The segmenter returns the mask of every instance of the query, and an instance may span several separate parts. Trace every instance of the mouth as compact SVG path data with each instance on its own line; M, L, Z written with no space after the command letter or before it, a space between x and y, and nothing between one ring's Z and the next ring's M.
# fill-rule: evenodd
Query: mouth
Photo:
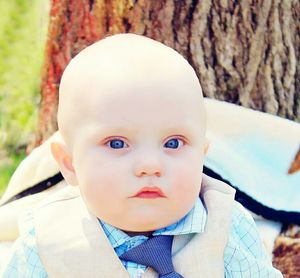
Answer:
M166 198L165 194L157 187L155 186L146 186L148 187L144 187L140 190L133 196L130 198L140 198L149 199L162 198Z

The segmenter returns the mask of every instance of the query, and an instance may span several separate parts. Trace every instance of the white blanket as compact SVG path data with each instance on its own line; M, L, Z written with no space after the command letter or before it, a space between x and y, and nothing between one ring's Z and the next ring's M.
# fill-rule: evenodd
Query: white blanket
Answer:
M292 174L288 174L288 170L300 146L300 124L279 117L245 108L231 104L212 100L206 100L206 104L208 116L208 138L211 141L208 154L205 160L205 165L220 175L235 187L246 193L262 204L277 210L300 212L300 170Z

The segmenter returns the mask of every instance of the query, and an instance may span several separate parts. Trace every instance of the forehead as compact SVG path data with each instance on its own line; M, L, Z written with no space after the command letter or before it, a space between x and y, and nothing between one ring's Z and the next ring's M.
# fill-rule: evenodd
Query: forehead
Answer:
M119 88L115 88L116 91L105 94L96 94L86 103L85 112L82 116L84 127L91 126L97 126L103 129L113 131L130 130L132 131L142 129L161 131L180 129L202 129L204 122L204 115L201 92L186 92L186 86L182 86L175 82L170 84L162 82L162 83L141 84L137 85Z

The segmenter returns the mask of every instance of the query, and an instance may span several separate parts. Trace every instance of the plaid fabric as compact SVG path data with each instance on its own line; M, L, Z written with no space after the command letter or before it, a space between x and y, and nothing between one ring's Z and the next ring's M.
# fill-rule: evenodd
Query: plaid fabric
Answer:
M39 257L36 244L35 231L33 227L23 236L18 238L12 247L12 251L9 259L8 264L3 273L0 277L20 278L39 277L48 277Z
M271 277L283 277L279 271L272 267L271 261L263 247L256 227L253 219L249 213L239 204L235 202L232 219L231 231L224 255L225 277L244 278L250 277L254 278ZM35 235L35 231L33 225L28 227L27 232L16 241L6 267L1 277L6 278L13 278L20 277L24 278L35 277L47 277L47 274L40 260L37 250ZM182 219L178 222L165 228L155 231L152 235L172 235L202 233L204 228L206 219L206 212L202 203L199 198L193 209ZM144 236L136 236L132 237L106 223L100 222L107 236L118 255L119 256L128 250L148 239ZM136 278L141 277L147 267L131 262L121 261L132 277Z
M241 277L245 278L268 277L283 277L281 273L277 269L273 268L271 259L264 248L254 221L252 217L237 201L232 217L232 222L231 231L224 254L225 277L232 277L237 278Z

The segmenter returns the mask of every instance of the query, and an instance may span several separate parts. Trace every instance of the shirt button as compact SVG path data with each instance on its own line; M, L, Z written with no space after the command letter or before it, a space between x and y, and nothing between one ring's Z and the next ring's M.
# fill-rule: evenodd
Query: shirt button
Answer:
M141 278L144 273L144 270L142 269L137 269L135 272L134 278Z

